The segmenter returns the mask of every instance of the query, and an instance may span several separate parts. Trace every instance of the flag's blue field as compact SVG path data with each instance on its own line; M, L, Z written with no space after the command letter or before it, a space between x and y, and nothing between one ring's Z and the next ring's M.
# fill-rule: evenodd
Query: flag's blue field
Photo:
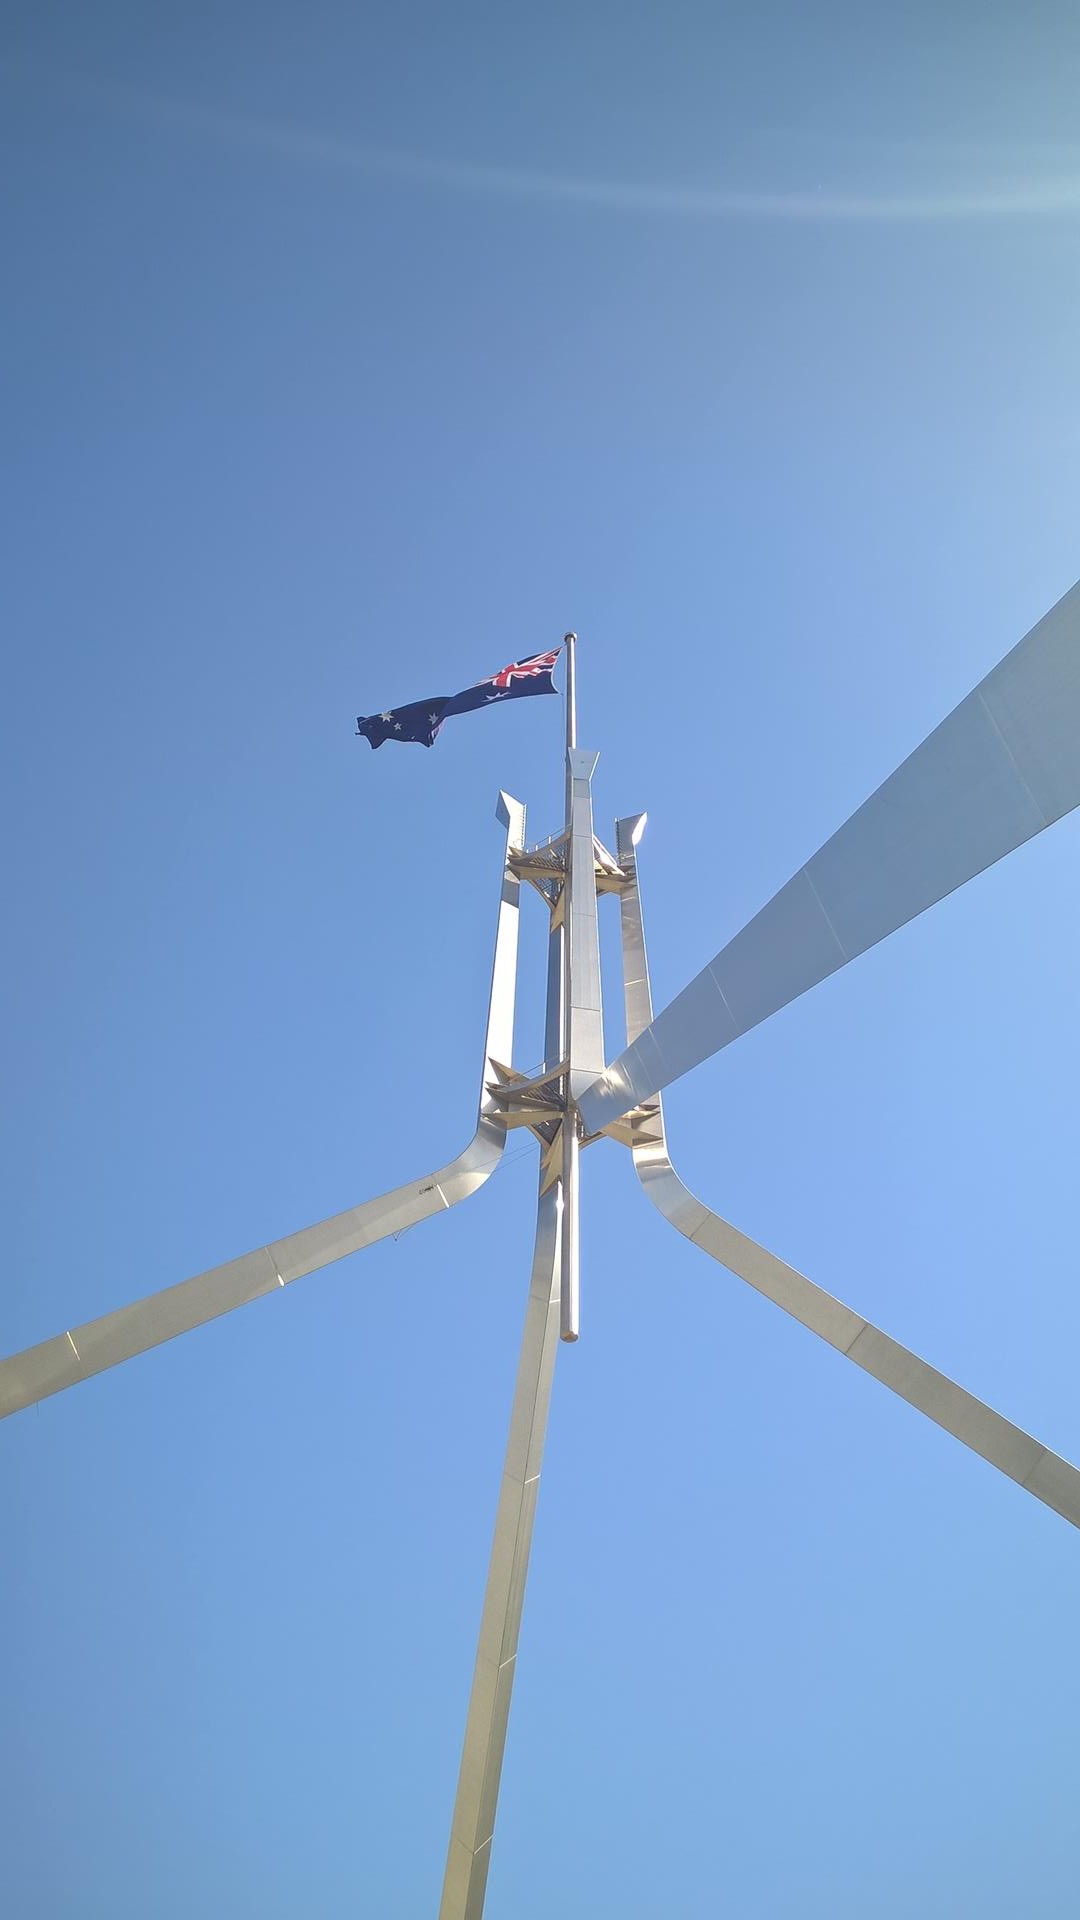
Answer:
M384 710L373 716L357 716L357 732L375 749L389 740L432 746L445 720L455 715L484 710L493 705L524 696L556 693L554 671L558 655L557 649L548 651L521 661L514 661L453 696L435 696Z

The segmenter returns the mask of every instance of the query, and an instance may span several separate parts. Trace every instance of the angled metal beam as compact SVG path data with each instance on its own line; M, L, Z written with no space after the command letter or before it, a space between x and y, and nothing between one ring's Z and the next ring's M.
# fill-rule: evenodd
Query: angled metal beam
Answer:
M564 1215L561 1183L552 1182L541 1165L534 1252L524 1330L490 1562L439 1916L439 1920L481 1920L485 1896L550 1399L560 1328L560 1242ZM558 1056L562 1030L563 933L557 929L549 937L546 1048L549 1060Z
M661 1100L657 1096L638 1116L633 1158L640 1181L653 1204L688 1239L1051 1508L1080 1528L1080 1471L707 1208L688 1189L673 1168L667 1149ZM651 997L635 851L645 816L618 822L619 859L630 880L621 897L625 1005L628 1036L632 1039L651 1019Z
M558 1187L552 1184L538 1201L536 1237L523 1339L499 1500L441 1902L438 1920L481 1920L494 1828L555 1360L559 1342L559 1226L561 1210Z
M510 865L510 855L524 844L525 809L520 803L501 793L497 815L507 831L476 1132L462 1153L432 1174L41 1343L0 1362L0 1418L9 1415L312 1272L452 1207L482 1186L497 1166L505 1143L505 1123L487 1088L492 1058L509 1059L512 1050L520 884Z
M622 1055L579 1098L585 1130L595 1132L680 1077L1080 804L1080 582L1024 638L686 988L632 1040Z

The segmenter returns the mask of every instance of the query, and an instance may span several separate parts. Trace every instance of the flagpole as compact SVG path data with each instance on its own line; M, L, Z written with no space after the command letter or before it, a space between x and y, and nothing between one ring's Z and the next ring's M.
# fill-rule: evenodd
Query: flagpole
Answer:
M577 747L576 633L570 631L563 636L566 655L566 718L564 855L565 861L562 927L562 1058L566 1065L567 1096L561 1136L560 1201L561 1213L560 1256L560 1337L569 1343L578 1340L580 1328L579 1289L579 1145L576 1110L571 1091L571 1055L573 1050L572 1009L573 998L572 865L574 798L573 754Z
M567 669L566 678L566 753L577 746L576 679L576 652L577 634L569 631L564 637ZM566 772L567 786L566 830L570 831L570 816L572 795L569 765L567 760Z

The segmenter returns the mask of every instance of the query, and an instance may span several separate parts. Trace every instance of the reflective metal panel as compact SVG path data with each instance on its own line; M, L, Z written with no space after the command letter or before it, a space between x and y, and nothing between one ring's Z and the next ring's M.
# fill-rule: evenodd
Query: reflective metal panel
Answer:
M509 865L509 852L524 845L525 809L503 793L497 811L507 831L476 1133L463 1152L435 1173L363 1204L0 1361L0 1417L10 1414L341 1258L445 1210L476 1191L490 1177L502 1153L506 1132L497 1108L486 1090L490 1059L510 1060L512 1047L520 884Z
M568 1113L564 1121L560 1152L561 1228L561 1333L564 1340L575 1341L579 1334L579 1261L578 1136L573 1104L579 1092L602 1070L605 1059L599 950L595 844L590 784L599 754L578 748L570 737L567 750L567 866L564 886L565 968L563 979L563 1056L567 1064Z
M522 1349L513 1401L508 1444L484 1602L440 1912L440 1920L480 1920L486 1887L554 1367L559 1341L559 1192L554 1185L539 1199L536 1239Z
M673 1168L667 1149L661 1099L655 1098L641 1124L642 1143L633 1147L634 1165L649 1199L688 1239L1049 1506L1080 1527L1080 1471L712 1212L688 1190ZM618 822L618 857L631 882L621 899L627 1032L632 1039L652 1011L633 835L634 819Z
M561 1257L565 1219L562 1183L545 1186L541 1167L536 1233L525 1324L487 1582L439 1915L439 1920L481 1920L487 1880L553 1375L560 1331ZM562 1023L563 960L561 942L554 936L549 943L546 1051L549 1056L558 1048Z
M1080 804L1080 583L1067 594L720 953L635 1039L613 1065L579 1097L585 1129L597 1131L658 1091Z
M566 922L569 948L565 985L566 1057L568 1063L571 1100L603 1070L604 1056L591 780L599 754L572 747L568 752L569 831Z

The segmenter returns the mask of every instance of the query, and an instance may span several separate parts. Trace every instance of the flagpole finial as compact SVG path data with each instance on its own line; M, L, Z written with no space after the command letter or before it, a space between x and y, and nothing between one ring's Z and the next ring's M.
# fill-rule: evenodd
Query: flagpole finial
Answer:
M576 643L578 636L573 632L566 632L563 637L563 644Z

